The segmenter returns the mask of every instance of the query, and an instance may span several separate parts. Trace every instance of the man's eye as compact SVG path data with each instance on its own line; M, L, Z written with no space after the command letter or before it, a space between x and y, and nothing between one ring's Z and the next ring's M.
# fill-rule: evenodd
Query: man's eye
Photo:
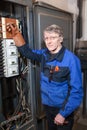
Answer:
M49 40L53 40L57 38L58 38L58 36L54 36L52 37L45 37L44 39L45 41Z

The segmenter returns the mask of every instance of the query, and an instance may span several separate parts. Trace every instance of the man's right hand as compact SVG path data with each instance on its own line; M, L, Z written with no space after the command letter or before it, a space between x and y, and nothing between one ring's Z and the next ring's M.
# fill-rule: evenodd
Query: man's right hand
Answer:
M25 43L25 41L22 35L15 24L13 23L7 23L6 27L7 31L7 32L11 34L13 39L14 39L15 45L19 47L24 45Z
M16 25L17 24L11 23L7 23L6 28L7 32L11 34L12 38L13 37L18 33L19 33L19 31Z

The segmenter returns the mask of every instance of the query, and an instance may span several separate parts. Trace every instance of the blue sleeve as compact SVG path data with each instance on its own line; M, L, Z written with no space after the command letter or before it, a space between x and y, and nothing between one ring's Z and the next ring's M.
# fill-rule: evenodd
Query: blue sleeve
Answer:
M29 48L29 44L26 44L20 47L18 47L19 52L24 56L29 59L34 60L40 62L41 62L42 52L42 50L31 50L33 49Z
M63 111L61 108L60 113L61 115L65 117L69 116L74 110L75 112L75 108L76 109L80 106L83 96L82 80L82 76L81 69L80 60L76 57L75 57L71 59L70 68L70 84L71 88L69 97L64 109Z

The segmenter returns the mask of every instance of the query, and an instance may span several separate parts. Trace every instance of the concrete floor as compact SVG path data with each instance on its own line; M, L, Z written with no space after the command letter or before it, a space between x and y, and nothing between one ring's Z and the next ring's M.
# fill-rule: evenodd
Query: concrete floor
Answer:
M73 130L87 130L87 117L85 118L80 117L77 122L76 120L74 124Z
M82 114L82 109L81 108L77 110L75 114L75 118L74 116L75 120L74 118L75 122L74 123L73 130L87 130L87 115L86 113L84 118Z
M85 121L85 124L84 121L75 123L73 129L74 130L87 130L87 118Z

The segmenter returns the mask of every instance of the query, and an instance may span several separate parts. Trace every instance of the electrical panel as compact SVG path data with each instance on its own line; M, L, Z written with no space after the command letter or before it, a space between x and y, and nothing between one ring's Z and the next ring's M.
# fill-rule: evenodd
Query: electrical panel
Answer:
M1 69L4 69L4 75L5 77L9 77L14 76L19 74L18 69L18 52L17 47L16 47L14 42L13 39L5 39L3 40L2 40L0 44L1 44L2 49L2 53L3 61L2 60L3 64L3 68Z
M11 34L8 33L6 29L6 24L10 22L11 23L15 23L18 27L19 25L19 21L17 19L7 18L1 17L0 20L0 65L1 63L0 70L0 77L8 77L15 76L19 74L18 63L18 52L17 47L16 47L13 39L12 38Z
M35 109L35 105L34 96L31 94L34 94L33 88L34 86L34 80L32 77L34 72L31 70L34 70L30 61L31 60L28 61L26 57L24 57L19 51L18 53L18 49L15 45L15 43L11 35L7 32L6 27L7 23L13 23L13 25L16 24L23 36L27 44L30 39L31 41L31 37L32 35L32 39L33 37L32 23L33 24L32 14L30 10L32 5L32 1L30 0L26 0L23 2L19 1L21 0L15 0L13 3L13 0L4 0L4 2L2 1L0 1L0 130L26 130L36 130L36 126ZM29 35L28 36L29 32L31 35L31 36ZM30 38L28 41L29 36ZM31 29L28 28L30 27Z

